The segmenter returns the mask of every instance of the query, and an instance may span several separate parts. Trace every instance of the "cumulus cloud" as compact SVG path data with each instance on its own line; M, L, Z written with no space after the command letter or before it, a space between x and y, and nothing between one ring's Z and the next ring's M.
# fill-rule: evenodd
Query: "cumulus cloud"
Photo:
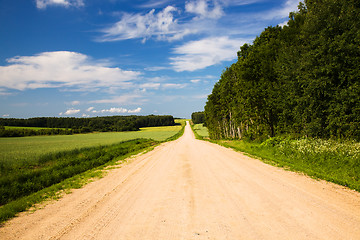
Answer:
M104 61L94 61L88 56L80 53L65 51L58 51L56 52L45 52L32 56L19 56L7 59L9 66L0 66L0 87L3 88L21 90L43 88L64 88L91 89L99 87L127 87L131 80L137 79L141 74L140 72L123 70L117 67L112 67Z
M180 56L175 57L171 57L170 60L174 70L178 72L185 71L193 71L206 68L207 67L218 64L224 61L229 61L233 60L237 58L236 53L240 46L244 44L246 41L239 39L231 39L226 36L224 37L214 37L206 38L201 40L188 42L181 46L174 48L174 53Z
M174 18L173 13L178 11L174 6L168 6L161 11L155 14L155 8L146 14L130 14L126 13L122 16L121 20L117 22L110 27L102 30L105 35L98 40L103 41L117 41L121 40L142 38L144 42L151 37L155 37L159 40L170 40L179 39L186 35L191 33L192 31L188 29L180 29L177 22Z
M69 109L64 113L59 113L60 116L65 115L73 115L78 113L81 111L78 109Z
M142 109L143 108L138 107L138 108L132 110L128 110L128 113L140 113Z
M79 7L84 6L84 4L83 0L36 0L36 4L37 8L41 9L45 9L48 6L56 6L71 7L69 6Z
M95 109L93 108L95 107L89 107L89 108L85 110L88 112L89 112Z

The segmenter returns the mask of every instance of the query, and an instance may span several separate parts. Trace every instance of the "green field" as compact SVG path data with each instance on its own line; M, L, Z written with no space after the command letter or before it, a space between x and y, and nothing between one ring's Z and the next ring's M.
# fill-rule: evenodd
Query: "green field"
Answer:
M0 138L0 162L16 162L21 165L24 162L32 161L45 154L55 153L61 151L65 151L96 146L107 145L138 138L149 138L158 141L162 141L176 134L181 129L181 125L177 125L174 126L143 128L139 131L123 132L116 132L94 133L70 135L39 136L35 136L14 138Z
M10 218L14 217L17 213L28 209L35 204L49 198L56 197L58 192L82 186L91 178L101 176L103 168L108 165L116 164L119 160L124 160L127 156L151 149L162 141L173 140L182 135L184 128L184 120L178 120L179 125L174 126L143 128L139 131L133 132L113 132L70 135L39 136L12 138L0 138L0 223Z

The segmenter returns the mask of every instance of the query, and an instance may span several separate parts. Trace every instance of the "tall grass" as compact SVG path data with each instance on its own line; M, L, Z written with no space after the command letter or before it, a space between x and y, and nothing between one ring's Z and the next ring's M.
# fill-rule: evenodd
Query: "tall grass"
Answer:
M19 198L25 196L62 181L75 175L104 164L112 160L117 157L122 156L131 152L148 147L157 143L153 140L141 139L127 141L122 143L109 146L103 146L84 149L74 150L66 152L61 152L54 154L43 155L38 162L32 164L20 166L11 164L5 165L0 162L0 205L3 205Z

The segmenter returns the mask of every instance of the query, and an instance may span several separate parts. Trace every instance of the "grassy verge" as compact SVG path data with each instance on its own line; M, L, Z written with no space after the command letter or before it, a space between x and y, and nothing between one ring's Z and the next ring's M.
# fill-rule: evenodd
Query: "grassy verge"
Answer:
M341 143L337 141L316 139L301 139L295 140L283 138L271 138L262 143L242 141L230 141L220 140L215 142L226 147L230 147L238 151L244 152L259 158L267 163L288 169L294 171L302 172L309 176L316 178L325 180L345 186L355 190L360 191L360 143L352 142L345 142Z
M355 190L360 191L360 142L341 142L333 140L312 139L308 138L302 139L294 139L275 137L267 140L261 143L242 140L210 140L223 146L232 148L260 159L266 163L285 168L292 171L301 172L311 177L328 181L348 187ZM192 127L196 136L200 139L204 139L204 136L199 134L203 127L194 125Z
M199 139L208 139L209 137L208 129L207 128L202 125L204 124L191 124L191 127L193 131L196 138Z
M27 161L16 161L16 158L11 161L0 161L0 223L5 221L13 217L18 213L27 210L36 204L48 199L56 198L62 193L74 188L79 188L94 178L102 176L104 167L116 164L130 156L141 152L151 150L157 145L162 142L175 140L181 136L184 132L185 120L180 125L172 127L150 128L142 129L143 136L149 136L161 140L143 139L136 139L108 145L100 145L82 148L77 148L64 151L53 152L48 152L42 155L34 157ZM91 134L86 135L91 137Z

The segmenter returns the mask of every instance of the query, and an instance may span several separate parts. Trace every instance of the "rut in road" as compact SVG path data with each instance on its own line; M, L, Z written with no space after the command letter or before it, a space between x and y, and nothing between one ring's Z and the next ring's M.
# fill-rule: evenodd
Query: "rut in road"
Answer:
M305 176L280 169L214 144L195 139L188 124L184 134L179 140L163 144L152 151L135 158L120 168L111 170L107 176L89 184L31 214L24 214L10 221L0 229L0 239L169 239L307 239L360 239L360 194L334 184L314 180Z

